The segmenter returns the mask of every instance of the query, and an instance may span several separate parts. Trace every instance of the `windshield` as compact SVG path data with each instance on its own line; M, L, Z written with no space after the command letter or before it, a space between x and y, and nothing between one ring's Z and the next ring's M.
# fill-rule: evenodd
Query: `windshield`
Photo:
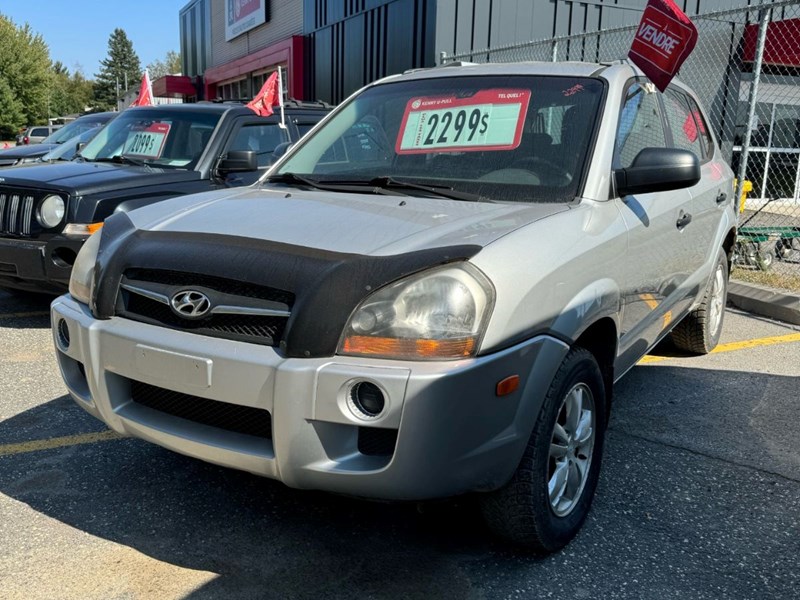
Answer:
M76 154L78 144L85 143L89 141L100 131L100 127L95 127L69 139L40 158L42 161L71 160Z
M122 158L166 168L193 168L204 151L221 114L202 111L153 109L133 109L123 112L98 134L80 153L83 158L90 161L106 161Z
M102 126L106 123L97 120L79 119L71 122L57 130L44 140L42 143L49 144L61 144L72 138L85 132Z
M539 76L489 76L481 77L448 77L384 84L366 90L351 101L297 150L269 179L288 181L287 173L325 184L373 182L389 177L394 186L411 183L466 192L486 200L524 202L565 202L575 199L581 181L604 89L602 81L586 78Z

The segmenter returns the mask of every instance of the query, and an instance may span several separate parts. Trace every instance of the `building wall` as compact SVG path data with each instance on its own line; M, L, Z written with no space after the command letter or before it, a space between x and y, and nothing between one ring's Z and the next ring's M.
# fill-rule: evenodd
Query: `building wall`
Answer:
M303 27L303 0L269 0L270 21L227 42L225 40L225 0L211 0L211 60L208 66L215 67L244 57L254 52L302 33Z
M300 99L306 98L303 92L303 0L265 0L268 21L226 42L226 0L192 0L180 10L181 48L184 71L198 90L197 99L230 98L252 98L258 91L268 74L278 68L282 69L285 96Z
M195 77L203 73L211 61L211 0L193 0L182 8L179 14L182 68L182 73L190 77Z
M304 32L307 40L305 85L308 97L334 103L338 103L365 84L385 76L413 68L433 66L435 59L434 39L436 4L433 0L305 0Z

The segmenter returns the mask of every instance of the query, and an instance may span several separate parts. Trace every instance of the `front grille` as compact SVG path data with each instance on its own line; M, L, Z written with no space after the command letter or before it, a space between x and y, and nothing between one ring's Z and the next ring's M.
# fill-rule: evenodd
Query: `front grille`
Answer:
M155 269L130 269L125 272L125 279L133 283L140 282L148 282L179 287L191 287L196 286L209 288L227 294L284 303L291 307L294 300L294 295L287 291L251 283L203 274Z
M235 433L244 434L266 439L272 439L272 431L271 414L266 410L207 399L162 388L137 381L131 380L131 399L135 403L166 414L189 421Z
M34 208L35 200L34 195L19 191L0 191L0 233L25 236L27 237L31 236L32 232L34 217Z
M398 435L398 430L370 427L359 427L358 432L358 449L360 453L373 456L391 456L394 452Z
M276 346L282 338L287 319L283 317L253 315L217 314L201 320L188 320L177 316L167 305L134 293L126 293L127 298L124 303L125 309L118 314L124 317L143 322L181 330L191 333L254 343L271 346Z
M295 296L287 291L241 281L206 275L153 269L129 269L125 274L124 283L135 288L146 289L168 295L184 288L200 288L224 294L224 304L243 307L238 314L212 312L208 317L197 320L186 319L179 316L163 301L156 300L131 289L122 289L116 315L129 319L197 334L270 346L279 346L289 317L258 314L247 314L253 299L263 300L267 303L279 303L290 311Z

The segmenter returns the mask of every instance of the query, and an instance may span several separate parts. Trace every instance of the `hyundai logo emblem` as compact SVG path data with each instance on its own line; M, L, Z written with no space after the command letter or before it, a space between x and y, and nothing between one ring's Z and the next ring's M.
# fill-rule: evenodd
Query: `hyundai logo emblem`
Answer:
M170 300L170 305L173 311L178 315L184 318L191 319L198 319L204 317L210 312L211 306L210 299L204 293L193 290L185 290L175 293Z

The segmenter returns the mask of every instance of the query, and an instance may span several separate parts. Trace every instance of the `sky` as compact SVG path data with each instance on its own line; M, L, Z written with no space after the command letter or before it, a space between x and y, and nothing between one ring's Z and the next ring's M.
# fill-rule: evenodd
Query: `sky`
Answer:
M179 22L179 11L190 0L0 0L0 12L18 25L28 23L35 32L41 34L50 49L51 61L61 61L71 73L79 68L87 78L93 79L100 68L100 61L108 56L108 39L115 28L123 29L131 41L143 68L155 60L163 60L167 51L180 51Z

